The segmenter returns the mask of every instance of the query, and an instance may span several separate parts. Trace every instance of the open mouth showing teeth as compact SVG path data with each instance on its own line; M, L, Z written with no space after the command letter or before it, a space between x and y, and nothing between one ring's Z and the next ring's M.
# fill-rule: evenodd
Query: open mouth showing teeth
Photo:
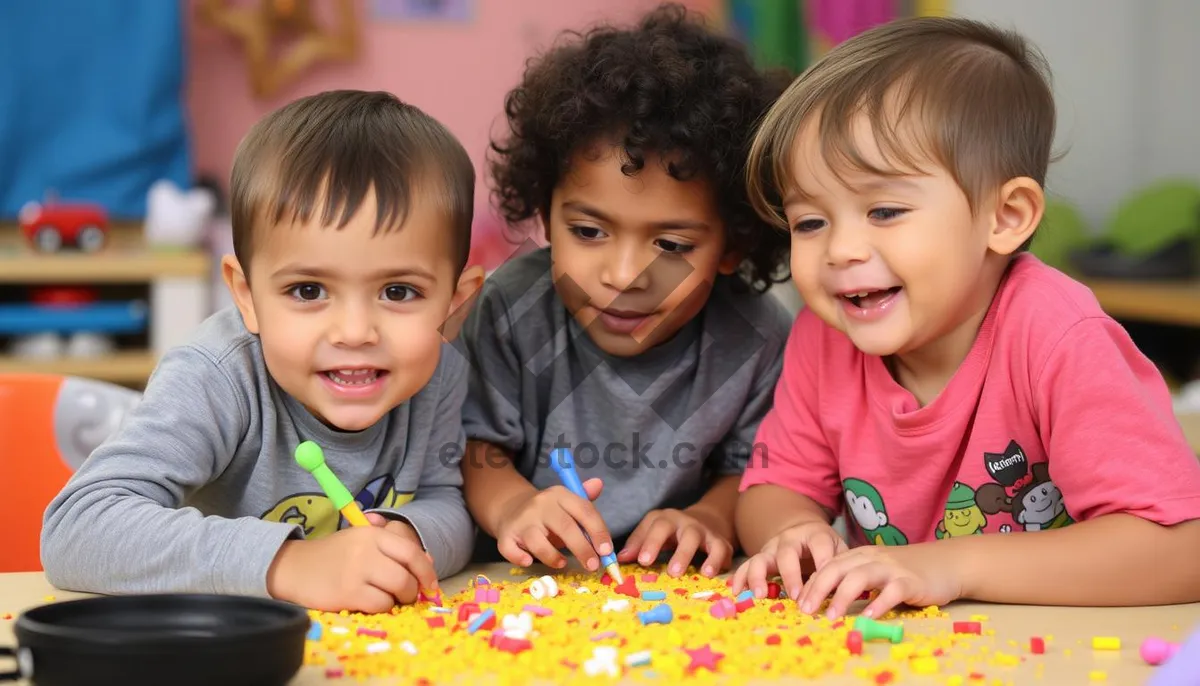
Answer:
M868 309L876 306L891 296L899 292L902 288L898 286L882 290L863 291L858 293L846 294L842 296L857 307L864 309Z
M332 370L324 372L325 376L338 385L355 386L367 385L374 382L388 372L374 369L355 369L353 370Z

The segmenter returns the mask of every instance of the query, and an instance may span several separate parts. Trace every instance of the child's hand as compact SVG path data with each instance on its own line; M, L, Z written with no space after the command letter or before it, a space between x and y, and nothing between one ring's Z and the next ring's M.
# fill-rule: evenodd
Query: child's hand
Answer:
M660 550L674 546L675 551L668 564L668 574L676 577L684 572L700 548L709 554L700 568L704 576L711 577L722 572L732 564L732 523L703 508L694 507L683 510L669 509L654 510L648 513L630 535L624 548L618 555L619 562L630 562L636 558L641 565L648 565L658 558Z
M788 596L793 599L799 598L803 583L801 567L801 560L807 556L811 558L816 570L820 570L839 553L849 549L844 540L829 524L822 521L812 521L789 528L767 541L760 552L742 564L734 575L731 591L736 595L747 587L752 589L756 598L764 598L767 592L767 578L779 573Z
M942 552L947 548L934 542L902 546L887 546L867 545L842 553L811 575L799 600L800 610L811 614L830 593L834 595L827 609L828 618L836 618L845 614L847 607L865 591L879 589L879 595L863 609L862 614L868 617L878 617L900 603L921 607L946 604L961 597L962 585L955 563Z
M396 603L407 604L416 601L419 588L436 591L437 579L431 561L419 544L384 527L351 527L320 539L286 541L280 549L268 572L268 591L272 597L296 603L310 609L333 611L347 610L374 613L388 612Z
M595 571L599 566L599 556L612 552L612 539L599 513L590 501L598 497L603 487L600 479L589 479L582 484L590 500L581 499L562 486L555 486L539 491L530 497L521 497L507 507L496 536L499 552L513 565L526 566L532 564L534 557L548 566L558 569L565 567L567 561L558 550L565 546L588 570ZM591 544L585 536L584 529L591 538Z
M408 539L423 548L423 543L413 527L406 522L401 520L394 520L377 513L366 513L365 515L371 525L381 527ZM432 558L426 551L425 556L432 562Z

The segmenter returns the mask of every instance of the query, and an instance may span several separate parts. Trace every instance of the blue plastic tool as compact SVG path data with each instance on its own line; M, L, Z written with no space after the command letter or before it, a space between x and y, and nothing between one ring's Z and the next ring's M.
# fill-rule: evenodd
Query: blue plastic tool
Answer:
M588 496L575 469L573 457L569 450L560 448L551 451L549 457L550 464L565 487L579 497L588 500ZM617 584L622 584L623 580L615 553L610 554L601 556L601 564Z

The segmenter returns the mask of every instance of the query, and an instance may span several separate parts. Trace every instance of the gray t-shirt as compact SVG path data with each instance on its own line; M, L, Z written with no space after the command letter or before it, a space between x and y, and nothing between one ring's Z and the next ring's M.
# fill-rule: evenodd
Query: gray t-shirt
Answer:
M102 593L167 592L208 592L264 596L268 568L285 539L327 535L347 524L312 477L293 461L297 444L310 439L322 447L327 464L367 512L373 511L411 523L434 560L440 578L458 572L469 560L474 530L462 497L459 459L464 439L459 417L466 390L466 361L461 353L445 343L433 379L415 396L382 418L376 425L359 432L340 432L325 426L269 377L258 337L247 331L237 310L228 307L203 322L192 342L165 353L140 400L115 434L92 453L46 510L41 542L42 563L49 581L59 588Z
M560 483L547 458L554 448L571 448L581 480L602 477L605 489L595 503L615 539L625 538L652 509L687 507L699 500L717 475L740 474L746 467L759 423L772 404L774 388L782 367L782 352L793 318L773 296L732 292L730 277L720 277L704 309L671 339L636 357L619 358L601 351L565 307L552 285L549 249L540 249L509 260L488 278L462 332L471 363L470 389L462 411L467 439L489 442L509 452L518 471L540 490ZM495 459L471 455L467 459Z

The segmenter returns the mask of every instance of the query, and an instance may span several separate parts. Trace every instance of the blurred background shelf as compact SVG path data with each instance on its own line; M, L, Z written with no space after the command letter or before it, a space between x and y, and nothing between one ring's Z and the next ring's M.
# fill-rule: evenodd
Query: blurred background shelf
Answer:
M1194 327L1200 327L1200 281L1136 281L1083 278L1083 282L1092 290L1104 310L1111 316L1115 318Z
M161 354L184 341L209 313L213 262L209 252L203 247L184 249L149 247L144 243L141 224L115 224L110 227L108 244L99 253L87 254L72 251L50 254L37 253L23 241L16 224L0 222L0 286L11 287L56 285L117 286L128 284L145 286L148 296L149 311L144 345L137 349L124 349L99 357L23 358L0 356L0 372L44 372L89 377L138 387L144 384Z
M120 351L109 355L94 358L70 357L46 359L15 358L11 356L0 356L0 374L21 373L53 374L85 377L127 385L143 385L157 363L157 356L149 351Z

